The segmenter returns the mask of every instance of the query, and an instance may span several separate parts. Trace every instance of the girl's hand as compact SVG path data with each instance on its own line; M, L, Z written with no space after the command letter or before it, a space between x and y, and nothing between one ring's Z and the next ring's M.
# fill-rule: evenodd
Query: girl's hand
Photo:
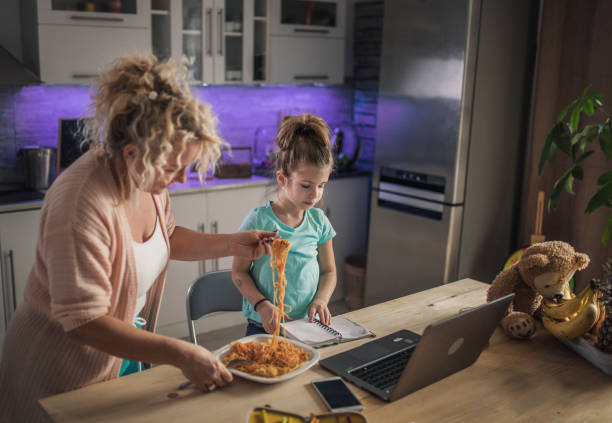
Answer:
M270 301L266 300L262 304L258 306L258 311L260 315L263 328L268 334L273 334L276 328L276 324L278 319L278 310ZM284 313L284 317L286 321L292 320Z
M222 387L233 380L233 376L221 362L214 357L212 353L203 347L185 342L185 348L184 355L180 354L183 358L177 365L187 379L204 391L211 390L213 386L217 386Z
M325 301L315 298L309 307L308 312L308 319L310 323L314 321L315 314L318 314L320 320L322 324L329 325L331 322L331 314L329 310Z
M233 234L231 250L234 253L231 255L247 258L254 261L263 255L268 253L266 246L272 243L272 242L278 235L278 231L271 232L271 231L251 230Z

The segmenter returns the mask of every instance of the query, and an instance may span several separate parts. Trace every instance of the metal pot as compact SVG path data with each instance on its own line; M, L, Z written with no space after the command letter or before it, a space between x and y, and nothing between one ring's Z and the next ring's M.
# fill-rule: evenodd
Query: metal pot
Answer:
M56 149L51 147L43 147L35 145L22 147L18 152L18 156L22 156L24 160L24 181L26 189L37 190L47 189L50 184L50 178L53 154Z

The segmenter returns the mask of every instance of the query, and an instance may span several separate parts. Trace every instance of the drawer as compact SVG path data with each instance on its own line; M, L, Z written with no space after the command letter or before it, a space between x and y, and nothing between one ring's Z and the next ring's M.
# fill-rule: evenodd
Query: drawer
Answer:
M287 84L321 82L326 83L342 83L344 74L344 39L311 37L270 36L271 61L270 68L270 82Z
M47 84L89 84L95 79L101 68L119 56L136 51L146 54L151 54L151 38L149 29L74 26L58 25L39 25L40 77Z
M132 0L129 5L130 13L90 12L74 10L57 10L52 7L53 0L38 0L37 5L38 24L45 24L68 25L93 26L128 27L149 28L151 20L151 2L147 0Z

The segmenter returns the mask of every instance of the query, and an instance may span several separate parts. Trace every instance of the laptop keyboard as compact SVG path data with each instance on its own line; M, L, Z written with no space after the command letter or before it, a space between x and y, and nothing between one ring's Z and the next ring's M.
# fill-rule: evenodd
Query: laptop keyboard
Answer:
M408 361L415 348L409 348L389 356L383 359L353 370L348 373L354 376L361 380L382 390L385 390L396 385Z

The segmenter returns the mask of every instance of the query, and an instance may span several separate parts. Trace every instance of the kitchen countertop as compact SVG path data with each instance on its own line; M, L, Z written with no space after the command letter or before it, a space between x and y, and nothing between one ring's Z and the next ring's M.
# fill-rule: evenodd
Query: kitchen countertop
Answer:
M207 180L202 183L194 176L190 176L184 184L175 183L169 189L171 196L190 194L197 192L203 192L230 189L237 189L249 186L258 185L265 185L274 183L273 179L254 175L250 178L230 179L221 179L215 178ZM31 197L31 195L20 195L25 193L36 194L28 191L19 191L11 193L9 198L4 203L0 204L0 213L38 209L42 207L44 192L37 192L41 198L37 199L23 199L23 197ZM370 170L355 169L350 171L334 174L333 173L330 179L337 179L361 177L370 177L372 173Z

